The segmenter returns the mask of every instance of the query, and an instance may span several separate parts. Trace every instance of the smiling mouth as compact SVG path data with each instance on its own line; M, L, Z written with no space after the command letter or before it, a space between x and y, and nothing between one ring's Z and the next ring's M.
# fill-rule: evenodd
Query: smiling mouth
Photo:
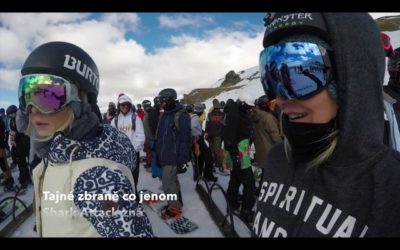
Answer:
M300 119L307 116L309 114L307 113L297 113L295 114L287 114L288 117L290 121L292 121Z

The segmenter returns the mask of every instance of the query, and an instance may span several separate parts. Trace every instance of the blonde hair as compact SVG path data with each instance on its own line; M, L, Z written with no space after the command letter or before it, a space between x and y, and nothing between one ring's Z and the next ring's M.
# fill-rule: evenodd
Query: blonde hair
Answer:
M336 149L338 138L338 130L336 129L325 137L320 139L320 141L325 140L331 140L329 146L312 160L311 161L306 163L307 169L308 170L314 167L316 167L328 160L332 155L335 149ZM291 146L289 142L285 136L284 138L284 146L286 157L291 161L293 160L291 152L292 152Z
M69 108L68 111L68 118L64 124L53 133L55 133L59 131L64 131L71 128L72 123L74 122L75 118L74 114L71 108ZM31 136L33 127L31 119L29 117L29 123L26 132L29 136ZM36 140L41 141L46 141L50 140L53 136L52 134L51 136L49 136L41 138L37 138ZM65 107L68 108L69 106Z

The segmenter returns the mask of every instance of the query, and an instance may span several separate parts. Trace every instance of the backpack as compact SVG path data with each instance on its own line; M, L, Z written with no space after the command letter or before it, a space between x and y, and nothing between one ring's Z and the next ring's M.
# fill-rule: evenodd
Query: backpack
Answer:
M185 108L182 108L182 109L176 112L174 116L174 125L176 129L176 130L178 133L180 128L179 121L180 117L182 113L186 113L187 115ZM158 122L156 131L155 136L156 139L157 137L158 128L160 123L161 122Z
M132 129L134 132L136 128L135 124L136 126L136 112L132 112L131 120L132 124ZM114 124L117 129L118 129L118 116L115 116L114 120Z
M179 125L179 120L182 113L186 113L186 111L183 107L182 109L175 113L174 120L175 127L177 130L178 132L180 128Z

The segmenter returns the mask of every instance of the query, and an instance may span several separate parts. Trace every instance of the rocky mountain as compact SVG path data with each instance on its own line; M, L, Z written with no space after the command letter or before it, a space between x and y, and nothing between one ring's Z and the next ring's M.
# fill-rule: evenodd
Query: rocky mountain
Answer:
M381 31L395 31L400 30L400 15L396 15L398 16L387 16L381 17L375 20L377 23Z
M232 69L227 73L224 78L219 79L216 83L212 84L210 88L198 88L193 90L188 94L184 94L183 99L183 103L188 103L205 102L209 99L212 98L212 99L226 92L230 92L235 93L246 86L251 83L259 82L260 74L259 76L258 66L249 69L240 71L241 72L235 73Z

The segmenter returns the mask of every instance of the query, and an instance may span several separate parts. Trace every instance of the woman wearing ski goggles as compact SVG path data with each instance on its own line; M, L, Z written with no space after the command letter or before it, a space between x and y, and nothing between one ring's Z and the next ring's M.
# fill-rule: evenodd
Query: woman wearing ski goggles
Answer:
M384 145L384 125L382 85L384 79L385 59L378 27L375 22L368 13L286 12L278 12L266 21L266 28L260 60L261 80L267 94L276 101L282 112L281 121L284 142L273 147L269 152L264 167L264 175L255 213L252 236L263 237L398 237L400 233L400 170L400 154ZM264 225L275 221L275 227L267 232ZM292 207L287 204L289 196L297 205Z
M71 101L79 101L78 90L76 86L72 84L67 80L59 76L46 74L31 74L23 76L20 80L18 94L19 97L21 110L26 114L30 114L30 126L34 127L40 136L45 137L50 136L57 130L61 131L72 122L73 118L72 111L66 108Z

